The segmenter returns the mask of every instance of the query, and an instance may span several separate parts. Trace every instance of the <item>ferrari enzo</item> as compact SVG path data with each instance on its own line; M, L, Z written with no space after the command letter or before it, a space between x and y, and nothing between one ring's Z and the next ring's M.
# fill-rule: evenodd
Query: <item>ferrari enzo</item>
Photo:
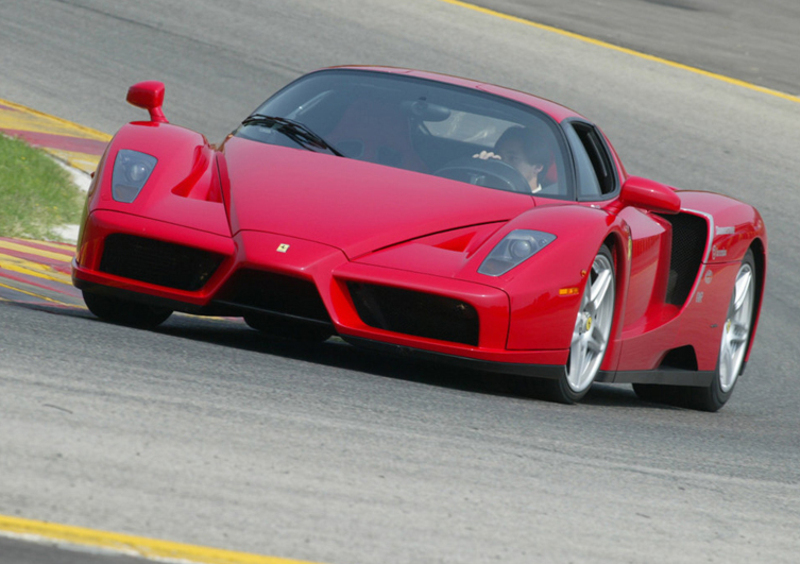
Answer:
M716 411L728 400L750 354L764 290L767 260L767 234L757 209L723 195L675 188L628 174L601 129L572 110L532 95L476 81L405 69L377 67L336 67L306 74L271 96L217 146L202 135L169 123L163 112L164 84L152 80L129 87L127 101L148 111L150 119L124 125L106 148L88 195L72 275L90 311L104 321L153 328L177 311L193 314L242 317L251 328L282 338L324 340L335 334L350 344L515 375L555 401L579 402L595 382L629 383L645 401L680 401L699 410Z

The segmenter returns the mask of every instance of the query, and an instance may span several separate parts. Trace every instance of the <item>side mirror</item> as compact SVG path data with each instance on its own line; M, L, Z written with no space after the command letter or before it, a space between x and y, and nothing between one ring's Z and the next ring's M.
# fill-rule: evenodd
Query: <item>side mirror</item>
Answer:
M662 214L677 214L680 210L681 201L675 191L663 184L640 177L632 176L625 181L622 187L619 200L623 206L627 205Z
M158 81L146 81L135 84L129 88L127 95L127 101L134 106L148 110L150 114L150 118L152 122L169 123L164 115L161 107L163 103L165 92L165 87L163 83Z

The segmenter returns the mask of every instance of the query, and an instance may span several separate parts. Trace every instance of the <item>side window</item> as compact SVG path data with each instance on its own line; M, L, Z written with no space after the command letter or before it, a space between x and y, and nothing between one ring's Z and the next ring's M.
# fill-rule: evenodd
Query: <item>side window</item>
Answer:
M566 128L566 133L575 158L578 176L578 199L594 199L599 198L614 191L617 184L611 160L602 141L600 134L593 126L579 122L570 122Z

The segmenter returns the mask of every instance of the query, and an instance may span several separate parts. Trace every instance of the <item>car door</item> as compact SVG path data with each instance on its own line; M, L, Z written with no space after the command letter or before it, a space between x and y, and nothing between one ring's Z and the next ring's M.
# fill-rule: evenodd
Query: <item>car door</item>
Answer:
M648 369L660 361L661 351L668 349L675 340L678 324L669 322L677 316L678 308L666 303L666 294L669 283L669 270L672 242L672 225L658 214L631 206L619 207L620 176L611 152L602 133L593 125L580 120L573 120L564 125L575 162L578 200L586 205L603 208L623 219L627 226L629 237L627 252L629 269L623 305L616 323L621 323L619 334L623 347L614 347L622 359L620 348L624 348L624 361L616 367L621 370ZM618 272L618 280L623 273ZM613 368L607 364L606 369Z

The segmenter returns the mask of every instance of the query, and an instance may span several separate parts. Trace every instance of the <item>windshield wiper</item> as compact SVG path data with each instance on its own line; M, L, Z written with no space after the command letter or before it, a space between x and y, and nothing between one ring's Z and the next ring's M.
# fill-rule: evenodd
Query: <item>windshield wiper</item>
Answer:
M242 123L244 125L264 125L272 128L282 133L303 147L309 150L313 150L312 147L319 149L326 150L337 156L345 156L323 138L312 130L306 125L288 118L258 114L254 114L245 119Z

